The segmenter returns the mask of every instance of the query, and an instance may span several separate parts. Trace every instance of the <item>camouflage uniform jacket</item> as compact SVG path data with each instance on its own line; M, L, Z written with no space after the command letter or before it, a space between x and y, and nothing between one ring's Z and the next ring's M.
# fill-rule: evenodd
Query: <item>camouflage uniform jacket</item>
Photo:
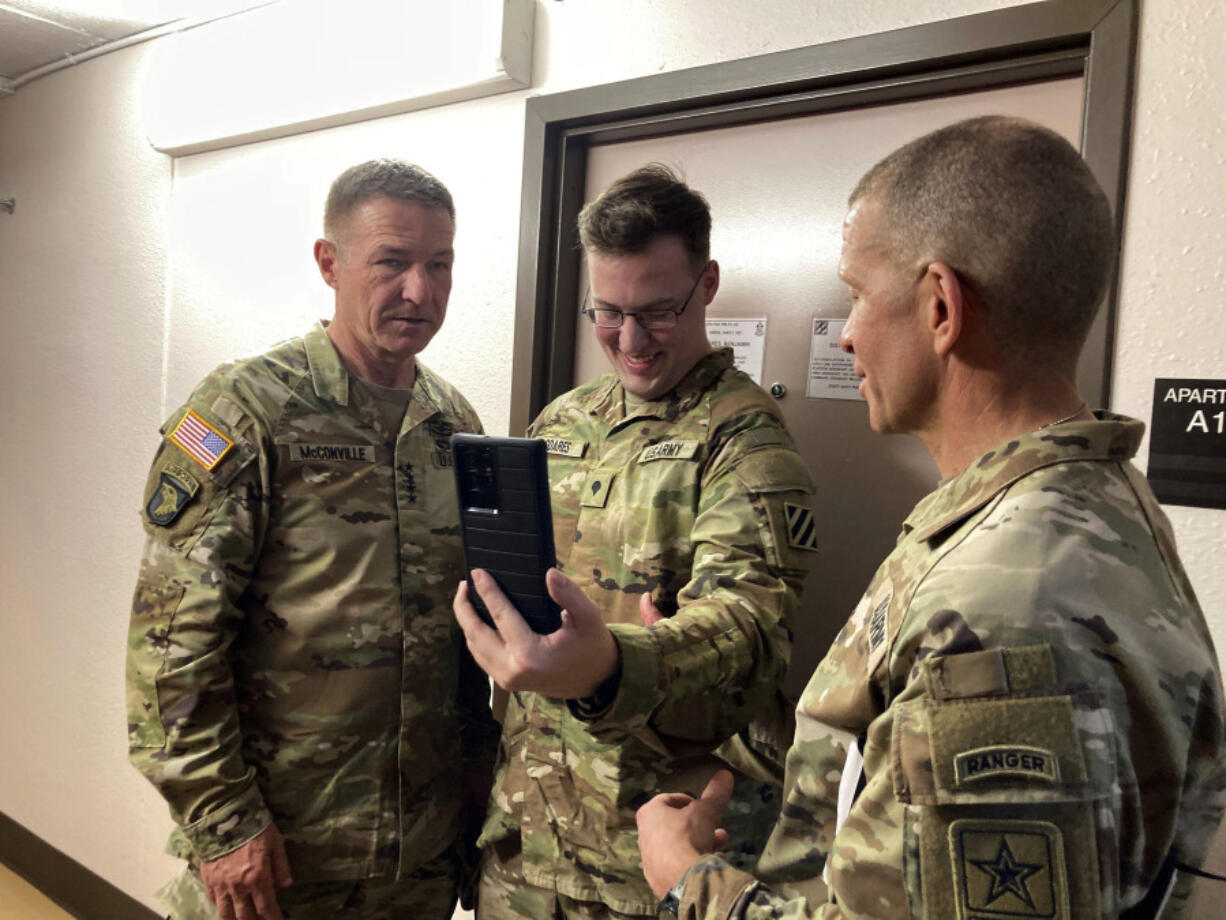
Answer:
M641 873L633 811L656 792L700 788L721 763L712 750L756 719L750 743L774 744L780 765L790 732L790 707L782 697L797 601L812 548L811 479L770 399L746 375L734 369L730 350L708 354L668 395L627 412L623 386L608 374L557 399L534 421L529 433L548 442L557 563L598 604L620 647L623 669L612 707L594 721L581 720L567 703L528 693L513 693L504 724L503 752L482 843L521 833L524 875L530 883L624 912L655 915L657 902ZM754 862L777 815L781 775L754 774L746 743L725 754L739 765L740 812L729 821L735 850ZM648 630L640 619L639 602L645 592L669 619Z
M1156 917L1173 862L1198 865L1224 810L1223 701L1219 670L1207 626L1176 554L1171 528L1144 479L1129 462L1144 432L1142 423L1101 412L1100 419L1039 429L991 451L922 500L904 523L899 540L802 695L795 741L788 757L784 812L753 879L714 856L703 857L681 880L680 916L687 918L1080 918L1115 917L1150 896L1135 916ZM1163 917L1178 916L1192 878L1179 872Z
M479 419L458 392L420 365L401 431L387 431L365 388L354 387L322 324L261 356L224 365L208 376L166 423L146 489L145 524L148 536L132 612L128 657L128 716L131 759L165 797L179 829L172 837L171 851L196 863L216 858L244 844L272 821L283 832L295 883L401 875L439 855L457 837L460 765L491 769L498 729L488 712L488 682L466 653L449 605L462 568L448 438L454 430L479 431Z

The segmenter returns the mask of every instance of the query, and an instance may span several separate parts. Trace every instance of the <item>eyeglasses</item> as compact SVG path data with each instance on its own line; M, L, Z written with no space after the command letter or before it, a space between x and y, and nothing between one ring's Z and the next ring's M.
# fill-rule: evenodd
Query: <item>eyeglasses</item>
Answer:
M649 309L632 312L624 312L618 309L589 306L590 286L586 294L581 311L599 328L620 328L626 317L633 317L644 330L657 330L675 327L678 323L680 315L685 311L709 265L709 260L698 275L680 308L675 310L666 308Z

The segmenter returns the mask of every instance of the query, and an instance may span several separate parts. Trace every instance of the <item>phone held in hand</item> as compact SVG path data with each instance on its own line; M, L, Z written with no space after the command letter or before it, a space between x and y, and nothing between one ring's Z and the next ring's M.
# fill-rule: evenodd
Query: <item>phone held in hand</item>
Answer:
M560 608L547 593L545 575L556 564L545 443L542 439L504 438L456 433L451 439L465 567L468 577L468 598L484 622L493 627L492 618L473 585L471 571L478 567L488 572L535 632L545 634L557 630L561 626Z

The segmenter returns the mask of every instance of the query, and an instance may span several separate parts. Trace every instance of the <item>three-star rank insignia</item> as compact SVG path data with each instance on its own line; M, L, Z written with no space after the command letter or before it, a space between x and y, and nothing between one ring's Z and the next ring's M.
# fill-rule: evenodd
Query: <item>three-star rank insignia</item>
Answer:
M807 507L790 503L784 503L788 532L788 542L791 547L802 550L817 551L818 547L817 542L816 527L812 512Z
M964 819L955 821L948 827L958 920L985 920L989 918L1043 918L1047 920L1066 920L1070 917L1068 891L1061 832L1053 823L1038 821Z
M151 523L161 526L166 526L175 520L197 492L200 484L192 475L178 466L169 465L160 471L159 481L145 507L146 515Z

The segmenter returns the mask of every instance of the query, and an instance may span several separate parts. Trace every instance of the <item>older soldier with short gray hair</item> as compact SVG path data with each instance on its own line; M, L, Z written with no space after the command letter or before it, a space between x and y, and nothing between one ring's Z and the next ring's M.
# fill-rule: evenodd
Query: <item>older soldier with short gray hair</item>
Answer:
M451 916L461 875L463 815L478 825L499 731L488 710L488 682L469 657L449 612L448 596L462 569L449 438L454 431L481 431L476 414L460 394L416 360L444 321L451 285L455 212L450 193L434 176L408 163L379 159L350 168L334 182L326 204L325 237L314 244L318 269L335 294L335 317L261 355L220 366L166 422L146 490L144 521L148 537L133 607L128 660L130 758L165 798L177 825L170 848L189 866L161 895L175 918L229 920Z
M842 346L853 355L874 430L920 436L944 479L908 516L898 541L801 697L782 817L753 876L715 855L729 778L719 774L699 797L658 797L637 814L645 872L655 891L684 918L1111 918L1179 915L1226 803L1222 684L1209 630L1177 556L1170 527L1146 481L1130 463L1142 436L1141 422L1087 408L1075 389L1075 364L1113 264L1114 242L1108 200L1073 147L1049 130L1018 119L986 116L938 130L899 149L870 170L851 196L839 273L853 298Z

